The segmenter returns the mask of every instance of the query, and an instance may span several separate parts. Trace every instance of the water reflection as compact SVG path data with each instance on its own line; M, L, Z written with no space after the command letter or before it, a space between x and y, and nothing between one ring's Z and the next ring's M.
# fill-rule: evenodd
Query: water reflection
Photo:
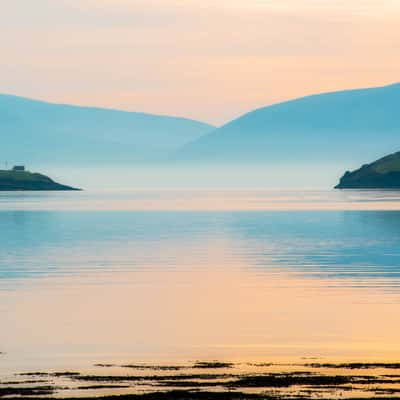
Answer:
M194 264L206 266L215 263L210 254L210 244L228 247L223 252L224 263L234 267L237 263L255 273L290 272L298 276L350 280L356 285L365 285L368 279L373 287L382 279L391 280L394 286L400 277L400 232L397 228L400 222L400 212L330 211L250 212L120 212L2 211L0 215L0 231L4 233L0 245L0 277L3 281L12 278L32 278L47 275L128 271L139 269L167 269L190 270Z
M229 211L306 210L400 210L400 190L354 190L336 191L332 190L318 191L250 190L168 190L141 190L70 192L34 192L30 193L20 192L0 192L0 210L58 210L91 211L95 210L108 211L154 211L158 210L193 211Z
M400 356L400 346L398 342L400 299L400 230L400 211L306 211L297 209L289 211L202 211L62 210L48 210L43 204L41 210L0 210L0 321L0 351L6 351L0 361L0 370L74 368L96 362L149 360L238 359L260 360L306 356L384 358Z

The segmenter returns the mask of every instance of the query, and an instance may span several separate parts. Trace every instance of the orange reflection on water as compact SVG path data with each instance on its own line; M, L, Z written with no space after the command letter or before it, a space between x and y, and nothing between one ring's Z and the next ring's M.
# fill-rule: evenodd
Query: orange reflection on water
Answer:
M50 192L36 193L6 193L0 196L0 210L11 210L36 211L40 210L53 211L57 210L84 211L260 211L264 210L279 211L298 211L305 210L309 211L360 210L400 210L400 191L396 190L306 190L299 191L287 190L169 190L126 190L122 191L95 191L67 193Z
M238 261L227 263L229 244L217 243L209 248L212 253L209 264L197 264L190 252L181 260L191 264L189 269L166 268L91 275L79 275L61 278L47 278L21 286L17 291L2 292L0 311L2 323L0 342L6 352L1 368L7 370L89 367L93 362L182 361L201 359L236 360L293 360L302 357L321 357L346 360L386 360L400 357L398 334L400 327L398 294L385 290L385 281L381 280L381 288L355 288L350 284L344 285L338 279L322 280L281 271L254 272L248 264Z

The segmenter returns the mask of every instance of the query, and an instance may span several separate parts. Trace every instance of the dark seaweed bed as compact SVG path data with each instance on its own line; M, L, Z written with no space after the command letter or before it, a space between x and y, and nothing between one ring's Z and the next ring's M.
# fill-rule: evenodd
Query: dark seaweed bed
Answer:
M306 399L327 398L331 399L358 398L400 399L400 363L343 363L339 364L323 363L284 364L264 363L238 363L214 362L199 362L189 365L166 365L128 364L121 365L105 364L95 364L96 374L70 371L56 372L30 372L15 374L13 379L0 380L0 398L37 399L52 398L75 399L73 398L88 399L99 398L103 399L186 400L293 399Z

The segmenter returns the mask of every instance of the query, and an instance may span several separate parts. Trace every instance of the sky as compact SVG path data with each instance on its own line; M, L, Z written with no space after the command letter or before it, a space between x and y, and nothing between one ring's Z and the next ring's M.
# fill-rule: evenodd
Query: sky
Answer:
M383 85L400 81L400 0L25 0L0 0L0 92L64 103L101 106L153 113L188 117L220 125L252 109L299 96L328 91Z

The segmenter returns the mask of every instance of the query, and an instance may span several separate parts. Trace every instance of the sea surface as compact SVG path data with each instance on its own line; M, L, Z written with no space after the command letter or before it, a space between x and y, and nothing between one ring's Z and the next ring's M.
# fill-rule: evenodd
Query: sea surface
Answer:
M26 371L86 369L97 363L150 363L191 362L197 360L242 361L305 360L400 360L400 192L390 191L168 191L132 191L41 193L0 193L0 375Z

